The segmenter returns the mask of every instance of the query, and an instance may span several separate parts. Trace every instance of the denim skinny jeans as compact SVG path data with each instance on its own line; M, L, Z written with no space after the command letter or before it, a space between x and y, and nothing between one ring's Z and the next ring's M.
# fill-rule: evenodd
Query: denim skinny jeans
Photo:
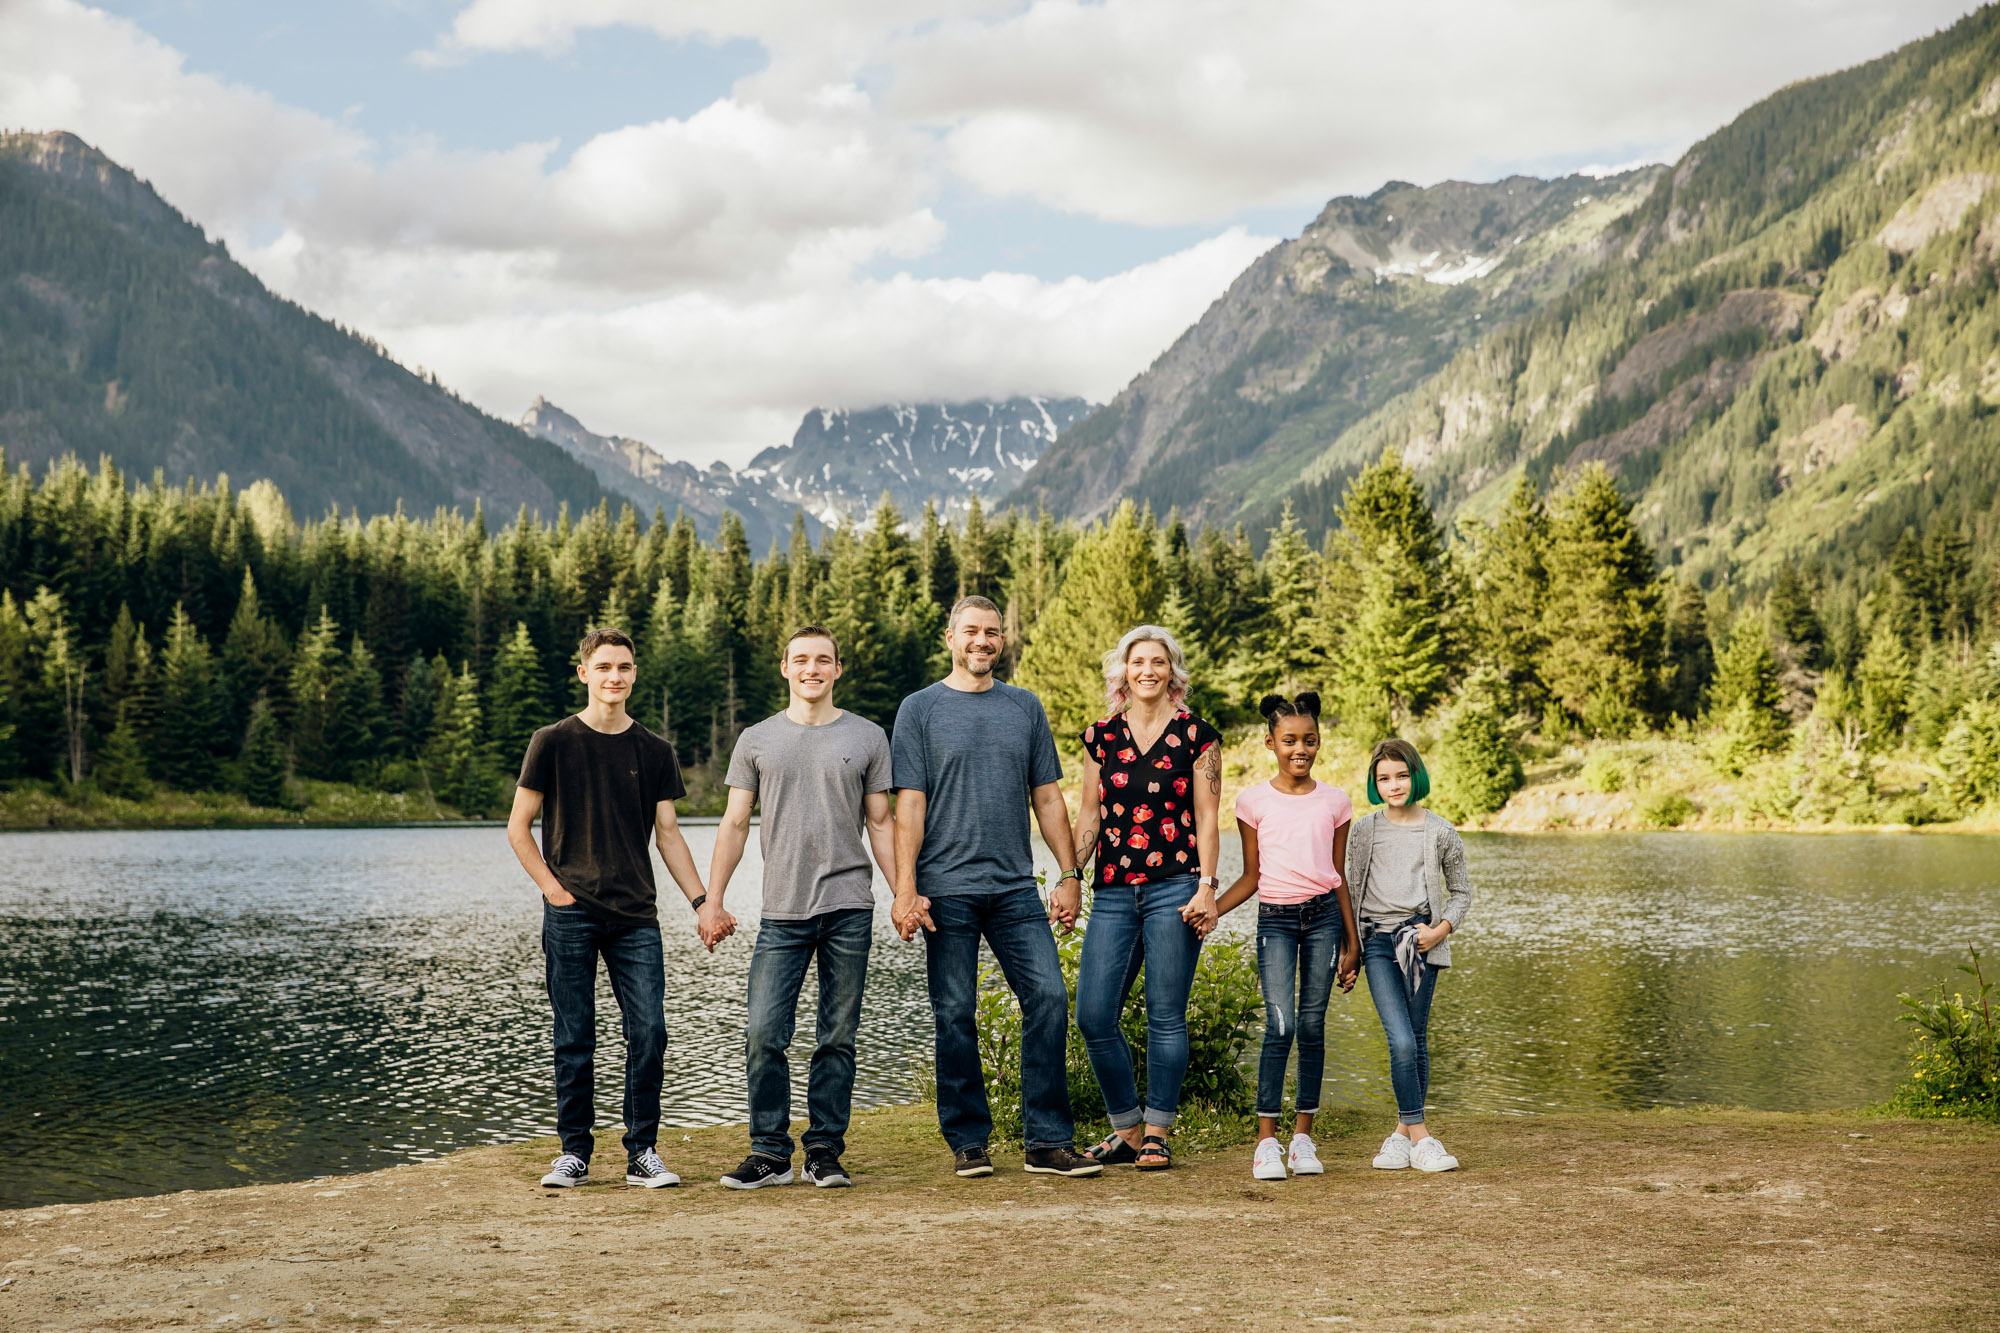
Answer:
M1188 874L1142 885L1103 885L1096 891L1082 950L1077 987L1076 1020L1114 1128L1123 1129L1142 1123L1170 1127L1176 1122L1181 1088L1190 1061L1186 1011L1202 941L1179 913L1198 890L1197 878ZM1126 998L1143 963L1147 1028L1145 1108L1141 1108L1132 1053L1119 1024Z
M594 917L579 905L559 907L544 903L542 938L546 984L553 1012L553 1038L558 1130L564 1151L589 1161L594 1145L594 1083L596 964L601 956L621 1014L626 1051L623 1114L627 1157L655 1146L659 1121L666 1032L663 1013L664 982L662 940L659 927L613 924Z
M1266 1014L1258 1074L1257 1115L1275 1119L1282 1115L1285 1073L1295 1038L1298 1052L1297 1113L1310 1114L1318 1111L1325 1062L1325 1017L1345 926L1335 894L1328 893L1294 904L1259 904L1257 929L1258 967Z
M807 1106L810 1124L802 1139L808 1151L819 1146L841 1155L850 1118L855 1075L856 1041L872 935L873 909L858 908L828 912L803 920L764 920L760 925L749 968L746 1054L752 1151L785 1162L792 1155L790 1067L787 1052L794 1035L798 1001L809 965L817 964L818 998L815 1048L809 1065Z
M941 1132L953 1152L989 1143L993 1125L980 1059L976 1021L979 945L983 937L1020 1004L1022 1014L1021 1067L1025 1146L1030 1149L1073 1145L1074 1127L1067 1085L1066 1056L1069 1003L1055 940L1040 895L1032 886L992 893L952 894L931 897L930 914L936 929L925 933L927 983L935 1021L937 1106Z
M1370 993L1387 1038L1392 1086L1402 1125L1424 1122L1429 1076L1427 1028L1436 985L1442 969L1426 961L1414 999L1410 997L1395 958L1394 927L1363 931L1362 958ZM1429 924L1428 913L1407 918L1410 923Z

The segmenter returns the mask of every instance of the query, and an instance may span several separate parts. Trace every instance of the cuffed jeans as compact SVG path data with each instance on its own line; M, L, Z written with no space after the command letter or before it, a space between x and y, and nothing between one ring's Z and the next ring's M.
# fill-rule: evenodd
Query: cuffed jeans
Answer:
M621 1014L626 1051L623 1114L627 1157L656 1146L666 1035L663 1012L664 983L662 941L658 927L615 924L596 919L580 906L557 907L544 903L542 938L546 984L553 1012L553 1038L558 1130L564 1151L589 1161L594 1145L594 1082L596 963L601 955Z
M1096 892L1081 955L1077 989L1076 1020L1114 1128L1123 1129L1142 1123L1170 1127L1176 1122L1180 1093L1190 1059L1186 1011L1202 940L1179 914L1198 889L1197 877L1188 874L1142 885L1102 885ZM1141 1109L1132 1054L1120 1024L1127 995L1142 964L1145 970L1145 1000L1147 1016L1146 1105Z
M936 930L925 932L927 983L935 1020L937 1105L941 1132L953 1152L988 1144L993 1126L981 1065L976 1020L979 944L983 936L1019 1003L1023 1017L1020 1055L1025 1144L1030 1149L1072 1145L1075 1134L1066 1077L1068 996L1051 927L1037 890L1025 887L1007 892L932 896L930 914Z
M1426 961L1414 999L1408 993L1402 972L1395 961L1394 927L1364 931L1362 958L1371 995L1387 1038L1392 1087L1398 1106L1399 1122L1406 1125L1424 1122L1429 1072L1427 1029L1434 991L1442 969ZM1428 915L1414 915L1409 922L1428 923Z
M1325 1060L1325 1017L1344 931L1342 914L1335 894L1327 893L1297 904L1259 904L1257 931L1258 966L1266 1013L1258 1076L1257 1115L1274 1119L1282 1115L1285 1073L1295 1038L1298 1052L1297 1113L1312 1114L1318 1110Z
M809 1066L807 1103L810 1125L802 1139L808 1151L819 1146L841 1155L850 1117L855 1073L855 1049L872 934L873 909L857 908L824 913L804 920L763 920L750 960L746 1052L752 1151L787 1162L792 1154L790 1069L787 1052L794 1035L797 1005L809 964L816 962L819 991L815 1048Z

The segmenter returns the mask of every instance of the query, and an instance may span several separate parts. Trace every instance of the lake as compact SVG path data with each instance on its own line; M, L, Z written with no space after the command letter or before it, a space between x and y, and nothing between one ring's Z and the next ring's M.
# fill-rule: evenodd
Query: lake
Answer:
M0 1206L13 1207L351 1172L554 1132L547 1012L538 939L539 901L496 828L23 833L0 839ZM1433 1017L1434 1100L1444 1128L1450 1113L1723 1104L1768 1109L1848 1108L1883 1098L1900 1077L1908 1037L1894 995L1947 975L1967 944L2000 941L2000 842L1971 836L1650 834L1467 838L1477 900ZM761 870L754 836L729 898L743 929L712 956L701 949L677 897L667 905L667 1125L684 1127L744 1120L744 990ZM932 1039L920 947L897 939L880 913L859 1053L858 1103L903 1102ZM1364 984L1330 1013L1327 1103L1388 1108L1386 1057ZM617 1111L622 1064L614 1003L600 990L600 1113ZM811 1040L809 984L794 1065L802 1081ZM713 828L688 828L697 864L706 871ZM1224 930L1250 929L1252 906L1225 920ZM1226 838L1225 877L1236 872L1235 838Z

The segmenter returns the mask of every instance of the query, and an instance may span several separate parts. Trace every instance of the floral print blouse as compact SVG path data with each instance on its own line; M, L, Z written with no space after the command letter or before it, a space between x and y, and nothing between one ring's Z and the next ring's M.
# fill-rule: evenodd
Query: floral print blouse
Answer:
M1197 760L1222 739L1216 729L1184 708L1176 712L1149 749L1141 750L1123 713L1093 723L1081 734L1083 745L1099 766L1098 798L1100 827L1095 851L1098 883L1136 885L1197 873L1196 824L1191 794Z

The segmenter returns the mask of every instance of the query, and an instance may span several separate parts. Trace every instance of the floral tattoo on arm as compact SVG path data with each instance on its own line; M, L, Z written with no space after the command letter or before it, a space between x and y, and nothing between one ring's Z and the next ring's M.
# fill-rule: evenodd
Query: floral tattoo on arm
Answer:
M1197 761L1197 769L1207 779L1211 792L1220 795L1222 782L1219 745L1211 745Z

